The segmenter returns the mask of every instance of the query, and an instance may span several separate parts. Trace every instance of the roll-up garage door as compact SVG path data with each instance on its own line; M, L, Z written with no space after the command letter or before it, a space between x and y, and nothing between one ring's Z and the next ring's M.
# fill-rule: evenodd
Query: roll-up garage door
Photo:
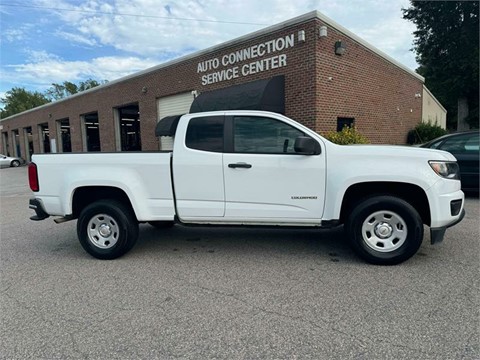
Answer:
M167 116L178 115L184 114L189 112L190 107L194 99L193 93L189 91L184 93L174 95L161 98L158 99L157 106L158 116L157 121ZM162 136L160 139L160 150L173 150L173 137L166 137Z

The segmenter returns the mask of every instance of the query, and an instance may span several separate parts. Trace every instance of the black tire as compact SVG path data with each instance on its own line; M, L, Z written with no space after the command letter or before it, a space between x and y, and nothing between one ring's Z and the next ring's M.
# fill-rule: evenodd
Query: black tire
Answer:
M345 225L346 231L353 250L362 258L370 263L382 265L394 265L402 262L413 256L418 250L423 240L423 222L417 211L410 204L403 200L392 196L375 196L363 200L354 207Z
M12 160L10 166L13 167L19 167L20 165L20 161L16 160Z
M148 224L158 229L164 229L171 228L174 226L175 222L173 221L149 221Z
M107 260L117 258L128 252L136 243L138 236L138 223L133 212L130 208L119 202L114 200L100 200L89 205L81 212L77 224L77 235L82 246L88 253L94 257Z

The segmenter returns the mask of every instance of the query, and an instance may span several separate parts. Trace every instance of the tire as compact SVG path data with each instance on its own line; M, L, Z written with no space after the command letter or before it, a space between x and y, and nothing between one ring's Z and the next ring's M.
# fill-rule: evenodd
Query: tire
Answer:
M89 205L81 212L77 224L77 234L82 247L91 255L96 258L108 260L117 258L128 252L136 243L138 236L138 223L132 210L120 202L112 200L100 200Z
M398 264L412 257L418 250L423 240L423 222L417 211L406 201L392 196L375 196L363 200L354 207L346 223L345 228L350 242L353 249L358 255L369 263L383 265L393 265Z
M148 224L158 229L164 229L171 228L175 225L174 221L149 221Z
M10 166L13 167L19 167L20 165L20 161L16 160L12 160Z

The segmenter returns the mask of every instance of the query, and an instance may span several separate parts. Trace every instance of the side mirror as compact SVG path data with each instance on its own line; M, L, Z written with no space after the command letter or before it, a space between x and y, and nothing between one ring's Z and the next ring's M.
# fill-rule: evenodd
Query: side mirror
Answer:
M317 155L321 153L321 149L320 146L317 141L310 137L305 136L301 136L296 138L294 146L294 149L296 153L306 155Z

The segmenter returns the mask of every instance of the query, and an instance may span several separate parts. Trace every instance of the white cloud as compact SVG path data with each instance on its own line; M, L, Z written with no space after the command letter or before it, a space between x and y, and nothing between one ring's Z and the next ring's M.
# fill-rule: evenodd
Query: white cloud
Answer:
M96 40L91 38L86 37L82 35L63 31L57 31L55 34L59 37L71 42L83 45L92 46L97 46L98 44Z
M202 49L281 21L314 9L313 1L301 0L291 3L280 0L273 0L261 2L251 1L240 2L219 0L191 1L116 0L108 4L91 1L86 1L73 5L62 0L38 0L42 6L72 10L73 11L51 11L58 14L59 18L81 35L83 40L93 41L142 56L157 56L163 53L180 53L187 49ZM252 24L235 24L223 22L243 22Z
M3 41L12 42L17 42L26 39L29 33L32 29L33 28L33 24L26 24L19 27L3 29L2 32L2 39Z
M39 63L51 61L53 60L58 61L60 60L60 57L56 55L47 53L45 50L39 50L41 51L36 50L26 49L25 52L27 55L28 60L27 61L31 63Z
M21 40L24 38L25 33L23 30L19 29L8 29L3 32L3 38L10 42Z
M8 71L0 73L2 79L6 82L14 81L26 84L36 84L38 88L47 88L53 83L61 83L65 81L70 81L74 82L90 78L102 80L105 79L116 79L147 68L156 65L156 61L148 59L143 59L136 57L99 57L95 58L90 61L65 61L57 56L41 52L30 51L32 61L28 61L24 64L16 65L8 65Z

